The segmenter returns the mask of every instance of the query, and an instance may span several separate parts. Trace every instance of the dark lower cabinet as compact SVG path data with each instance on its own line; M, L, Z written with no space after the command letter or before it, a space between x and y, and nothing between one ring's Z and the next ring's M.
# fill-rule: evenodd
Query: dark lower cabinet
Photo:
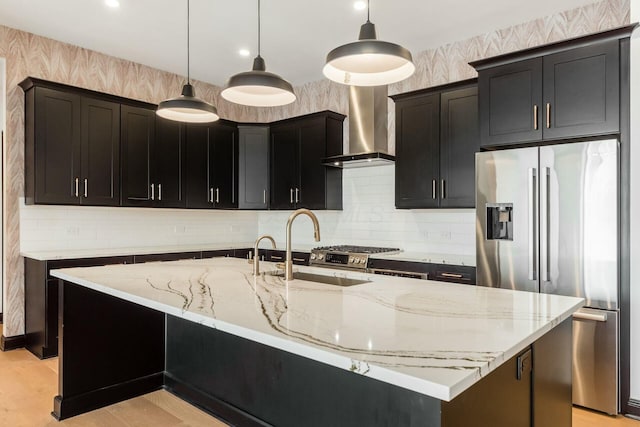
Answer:
M396 154L395 177L395 204L397 208L413 209L422 208L475 208L475 153L479 151L478 108L477 86L474 79L441 87L393 96L396 106Z
M28 204L52 204L114 206L119 205L120 185L119 177L120 163L120 104L63 90L47 82L29 78L22 82L21 86L25 91L26 110L25 125L25 199Z
M48 274L52 269L133 263L134 256L118 256L116 257L108 257L42 261L29 258L24 258L25 284L25 347L32 353L41 359L58 356L58 280Z

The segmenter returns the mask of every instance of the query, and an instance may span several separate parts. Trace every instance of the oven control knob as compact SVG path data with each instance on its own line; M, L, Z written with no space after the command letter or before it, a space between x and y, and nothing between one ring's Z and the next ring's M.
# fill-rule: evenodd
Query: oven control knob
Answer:
M323 254L318 254L318 259L321 260L325 257L324 256Z
M362 258L359 258L355 261L359 264L362 264L363 263L363 259Z
M349 257L348 262L350 264L351 264L355 263L355 259L353 257Z
M312 260L315 260L316 259L316 255L317 254L313 253L310 255L310 259Z

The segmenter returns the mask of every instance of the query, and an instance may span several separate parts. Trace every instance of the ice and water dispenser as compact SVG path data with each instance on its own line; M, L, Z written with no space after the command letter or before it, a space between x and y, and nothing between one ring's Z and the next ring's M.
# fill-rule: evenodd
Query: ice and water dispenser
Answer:
M487 240L504 240L513 241L513 203L487 203L486 206L487 211L486 222L487 220L486 231Z

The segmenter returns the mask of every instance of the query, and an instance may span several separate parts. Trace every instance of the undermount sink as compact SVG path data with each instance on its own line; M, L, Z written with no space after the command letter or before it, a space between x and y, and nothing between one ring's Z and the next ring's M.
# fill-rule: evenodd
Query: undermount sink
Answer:
M293 279L303 280L306 281L326 284L345 287L357 285L371 282L367 280L331 276L302 272L293 272ZM284 272L280 271L271 274L275 276L284 277Z

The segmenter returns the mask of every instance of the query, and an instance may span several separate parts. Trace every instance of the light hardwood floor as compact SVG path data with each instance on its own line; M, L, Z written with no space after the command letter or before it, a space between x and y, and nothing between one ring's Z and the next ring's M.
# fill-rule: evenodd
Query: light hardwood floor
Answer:
M225 424L165 391L159 391L149 394L59 422L55 421L50 414L53 398L57 393L57 357L41 361L24 349L0 353L0 427L130 427L225 427ZM573 427L640 427L640 422L623 417L612 417L586 410L573 408Z

